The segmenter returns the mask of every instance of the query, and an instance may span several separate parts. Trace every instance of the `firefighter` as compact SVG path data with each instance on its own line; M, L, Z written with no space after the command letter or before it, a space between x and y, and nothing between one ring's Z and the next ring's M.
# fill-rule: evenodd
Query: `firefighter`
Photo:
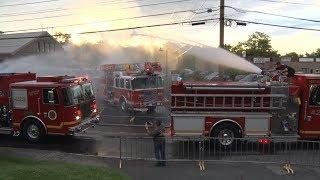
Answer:
M278 61L275 65L275 70L279 72L278 73L279 81L284 81L284 79L288 79L288 80L294 76L295 75L295 71L294 68L291 67L287 65L282 64L279 62Z
M146 122L145 124L145 128L148 135L152 137L153 137L154 147L155 155L156 160L157 158L157 164L156 162L155 166L166 166L165 146L165 142L164 131L165 129L161 121L158 120L154 123L150 123ZM149 129L149 124L153 125L154 127L154 128L151 132Z

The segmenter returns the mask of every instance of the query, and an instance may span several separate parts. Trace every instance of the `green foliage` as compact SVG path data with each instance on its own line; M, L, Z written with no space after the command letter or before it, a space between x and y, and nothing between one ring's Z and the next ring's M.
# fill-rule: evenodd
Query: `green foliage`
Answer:
M71 164L65 164L56 162L40 161L29 160L25 159L11 158L0 158L0 164L1 168L0 179L13 180L21 180L19 179L28 180L53 180L64 179L69 180L94 179L98 180L102 179L107 180L125 180L129 179L129 177L119 172L111 170L107 168L103 168L90 166L86 166Z
M309 54L310 53L306 53L306 57L320 57L320 48L317 48L319 49L315 49L317 50L313 52Z
M299 54L295 52L291 52L284 55L284 57L298 58L303 56L304 55L299 55Z
M231 51L232 47L233 46L229 44L225 44L223 48L229 51Z
M177 70L181 71L185 69L190 69L194 71L196 67L195 68L196 64L195 66L196 62L196 57L194 55L186 54L184 56L183 54L181 61L180 59L177 65Z
M61 32L57 32L54 34L54 38L61 44L64 45L69 43L70 41L71 35L69 34L65 34Z
M246 52L246 56L251 57L278 57L280 56L277 51L272 48L271 43L270 37L266 34L261 32L256 32L251 35L250 35L248 40L244 42L239 42L237 45L230 48L230 45L225 49L231 48L230 49L231 53L232 52L240 56L241 56L244 51Z

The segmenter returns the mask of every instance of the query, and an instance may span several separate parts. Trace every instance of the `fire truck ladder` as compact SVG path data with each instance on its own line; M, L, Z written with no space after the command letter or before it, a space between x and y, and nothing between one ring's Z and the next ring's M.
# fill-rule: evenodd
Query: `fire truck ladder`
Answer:
M235 109L258 110L275 109L273 110L285 109L286 96L283 94L209 94L172 94L172 109L186 109L184 110L193 109Z

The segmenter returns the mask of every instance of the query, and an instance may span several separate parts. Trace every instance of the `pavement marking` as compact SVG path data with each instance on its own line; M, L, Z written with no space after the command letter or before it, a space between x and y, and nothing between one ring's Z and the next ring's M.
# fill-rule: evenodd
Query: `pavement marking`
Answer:
M201 171L205 171L204 161L199 161L198 163L200 170Z
M119 163L119 169L123 168L122 167L122 160L120 158Z
M129 119L129 123L133 123L134 119L135 121L135 116L133 116L133 117Z
M294 170L292 169L290 164L286 164L282 167L286 170L287 175L294 174Z

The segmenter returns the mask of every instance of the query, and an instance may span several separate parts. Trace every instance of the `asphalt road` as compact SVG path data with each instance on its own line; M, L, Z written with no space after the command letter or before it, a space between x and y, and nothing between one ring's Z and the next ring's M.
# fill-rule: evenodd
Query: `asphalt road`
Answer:
M13 137L9 135L0 135L0 142L1 146L5 147L22 148L35 149L59 151L65 152L98 155L109 156L113 156L118 154L119 143L117 138L112 138L109 136L146 136L144 127L144 123L148 121L153 121L157 119L161 120L166 124L168 117L168 112L163 107L159 108L153 114L143 113L139 113L131 114L119 111L117 107L99 106L102 107L100 124L94 128L91 128L84 133L78 134L72 137L60 136L47 136L42 142L35 144L25 142L21 137Z
M135 138L138 137L147 137L143 126L146 121L152 121L158 119L162 120L164 123L168 123L168 112L163 108L158 108L156 112L152 114L143 113L129 114L120 111L114 107L106 107L102 108L100 125L90 129L86 133L77 135L73 137L57 136L48 136L43 142L36 144L27 143L21 138L0 135L0 144L5 147L35 149L64 152L114 157L119 157L121 148L121 157L126 158L148 159L154 157L153 148L153 143L151 138ZM314 159L320 160L320 153L319 144L313 147L313 143L309 146L289 151L283 150L284 145L279 145L263 148L255 143L249 143L238 145L236 149L226 149L210 145L203 146L205 154L199 154L199 144L195 141L183 141L178 143L174 142L168 142L166 150L168 159L187 159L196 160L200 158L223 161L248 161L275 162L280 160L284 162L291 159L314 162ZM115 136L128 136L121 139ZM294 146L290 147L295 148Z

